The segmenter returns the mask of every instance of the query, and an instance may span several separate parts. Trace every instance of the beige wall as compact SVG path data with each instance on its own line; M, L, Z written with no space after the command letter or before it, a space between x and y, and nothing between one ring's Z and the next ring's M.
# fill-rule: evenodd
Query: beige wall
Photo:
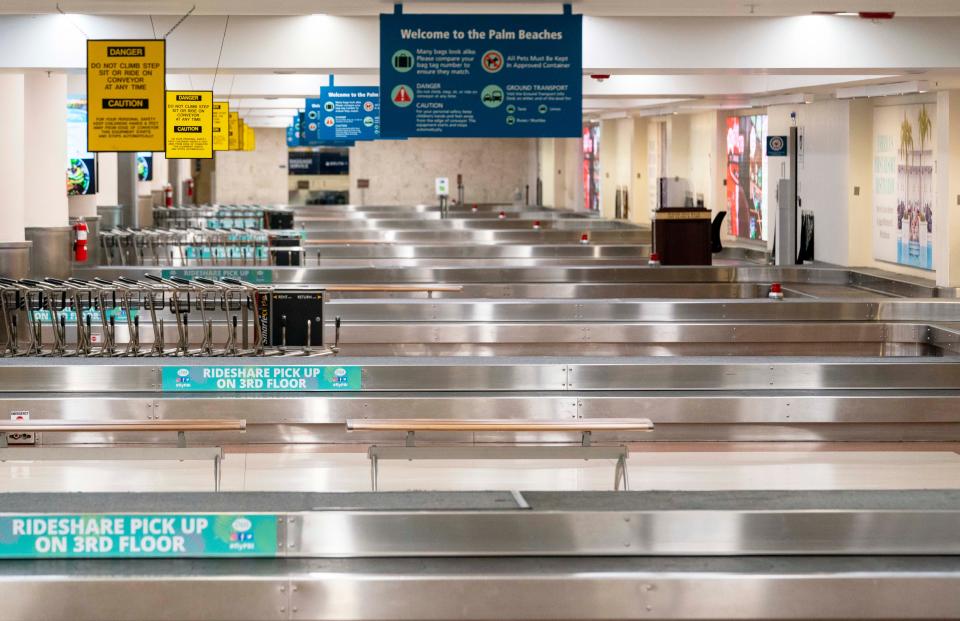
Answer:
M557 157L558 139L549 138L538 140L538 150L539 176L543 182L543 189L542 200L544 205L553 206L557 204L557 195L558 191L562 193L565 180L563 176L558 174Z
M285 204L288 199L288 184L286 132L284 128L256 128L256 150L248 152L238 151L231 152L223 151L215 153L215 168L213 176L213 190L212 202L224 204Z
M634 118L632 144L632 169L630 173L629 217L632 222L643 224L649 224L651 205L649 199L648 179L649 171L649 156L648 133L652 125L647 118Z
M634 151L635 118L630 117L600 121L600 174L601 178L600 189L600 204L602 216L610 218L615 216L616 192L618 187L625 186L631 189L634 167L633 157ZM632 212L634 203L631 196L630 206Z
M584 210L583 167L582 140L578 138L554 139L555 148L554 165L555 186L554 202L551 206L568 209L579 210Z
M537 141L532 139L411 139L403 141L379 141L358 143L350 151L350 175L351 201L356 202L359 196L355 181L362 178L370 180L370 186L365 193L365 203L370 204L408 204L431 203L435 202L435 177L447 177L450 181L451 198L456 199L456 174L463 174L466 203L512 202L515 191L519 190L522 199L525 186L529 185L531 203L535 201L538 151Z
M849 131L847 167L849 178L846 190L851 225L848 231L849 263L854 266L873 266L877 264L873 257L873 140L873 104L868 100L851 101L849 107Z
M724 209L723 201L717 201L719 184L717 180L718 171L717 166L719 144L718 139L718 113L713 111L690 115L690 140L688 169L687 173L695 202L702 197L706 208L711 210L715 213Z
M797 126L803 129L805 152L798 169L801 210L815 212L815 256L817 260L844 266L874 268L896 273L924 278L933 278L933 272L876 260L873 247L874 214L873 209L873 115L875 106L915 102L916 97L844 101L822 101L807 105L768 107L768 133L772 135L788 134L790 125L790 112L797 112ZM776 190L779 180L784 174L784 158L772 158L767 168L766 198L772 213L777 210Z

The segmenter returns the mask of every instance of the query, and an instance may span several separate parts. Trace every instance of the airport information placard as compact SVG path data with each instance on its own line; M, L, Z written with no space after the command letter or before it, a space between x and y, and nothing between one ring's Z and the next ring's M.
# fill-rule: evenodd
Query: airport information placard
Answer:
M229 150L229 102L213 102L213 147L214 151L222 151Z
M213 157L213 135L214 137L213 91L167 91L166 98L166 159L209 159Z
M92 152L110 151L119 152L152 151L161 153L165 148L165 42L161 40L87 40L87 51L88 150Z
M582 117L582 20L580 15L442 15L393 13L380 16L381 135L385 138L422 137L580 137Z
M277 516L265 514L38 514L34 515L0 515L0 559L113 558L192 558L215 557L272 557L278 555Z
M332 86L320 88L318 135L321 141L361 141L378 139L380 131L380 97L378 87L354 87Z
M240 124L239 113L231 111L228 114L228 144L229 150L233 151L240 150L240 131L241 127Z
M166 366L161 369L162 390L166 392L303 392L348 391L360 390L362 382L362 368L355 366L275 365L219 365L215 366Z

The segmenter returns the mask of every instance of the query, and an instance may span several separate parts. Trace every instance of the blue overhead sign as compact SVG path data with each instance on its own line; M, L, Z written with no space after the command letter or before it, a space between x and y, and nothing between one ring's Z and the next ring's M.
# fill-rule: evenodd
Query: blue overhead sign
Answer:
M332 86L321 87L319 100L321 108L319 120L318 135L321 140L373 140L379 137L380 129L380 101L378 89L369 87L345 87Z
M305 101L305 111L303 117L303 123L302 132L303 136L302 145L312 145L315 141L319 139L318 133L321 120L322 103L316 98L307 98Z
M354 139L331 139L323 137L321 133L324 122L324 101L319 98L307 98L305 102L305 111L301 113L301 126L299 146L321 146L344 147L354 146Z
M580 137L582 120L582 19L565 8L564 15L479 15L383 14L380 19L381 135L386 138L411 137Z
M299 125L299 115L291 122L291 125L287 127L286 134L286 142L288 147L295 147L300 146Z

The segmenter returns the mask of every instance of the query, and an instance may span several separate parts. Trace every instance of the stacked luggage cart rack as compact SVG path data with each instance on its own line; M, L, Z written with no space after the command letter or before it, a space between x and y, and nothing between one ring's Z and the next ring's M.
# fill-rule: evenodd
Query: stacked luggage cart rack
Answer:
M198 266L271 265L276 252L270 252L270 235L262 229L168 229L152 228L146 229L116 228L111 230L99 232L99 241L105 266Z
M283 229L292 227L293 213L289 208L252 205L210 205L202 206L158 207L153 210L153 221L158 228L215 228L230 229L234 228L249 229Z
M131 266L245 266L302 265L305 259L300 240L300 232L293 231L293 211L280 207L241 205L161 207L153 209L154 226L141 228L129 227L116 227L99 231L97 243L100 249L100 264L110 267Z
M316 316L306 320L305 343L287 342L287 316L271 318L274 288L231 278L213 279L197 277L192 280L147 274L144 281L121 276L115 280L70 278L65 280L50 278L40 280L0 278L0 340L2 357L182 357L197 356L254 357L291 355L304 356L328 356L338 353L340 318L335 319L335 344L328 346L323 343L322 307L324 290L310 289L311 296L321 307ZM174 339L167 341L171 324L175 326ZM272 323L278 326L275 338L269 328Z

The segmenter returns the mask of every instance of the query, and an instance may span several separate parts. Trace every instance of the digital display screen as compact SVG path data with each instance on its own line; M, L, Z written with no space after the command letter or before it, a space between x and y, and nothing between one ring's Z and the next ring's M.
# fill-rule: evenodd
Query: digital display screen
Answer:
M153 181L153 152L137 152L137 171L138 181Z
M349 175L349 151L345 149L323 149L318 151L289 151L288 160L288 175Z
M768 207L764 199L764 182L766 176L764 166L764 151L767 132L767 115L753 115L726 118L726 199L730 234L735 237L747 239L764 240L769 239L768 222Z
M87 127L88 113L86 100L70 99L67 102L67 155L66 186L67 196L82 195L91 195L96 193L96 155L87 150Z

